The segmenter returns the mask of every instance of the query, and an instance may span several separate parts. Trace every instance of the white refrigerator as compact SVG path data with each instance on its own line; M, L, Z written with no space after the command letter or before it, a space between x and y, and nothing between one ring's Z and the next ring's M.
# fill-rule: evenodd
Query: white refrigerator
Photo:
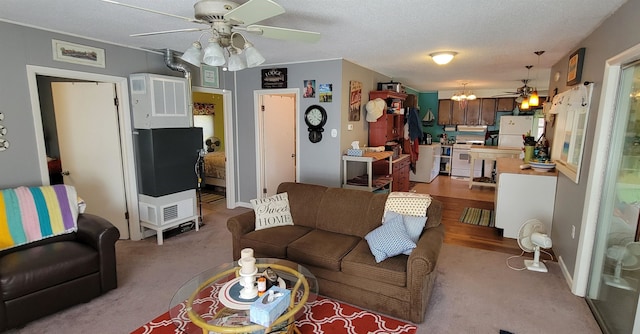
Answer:
M523 135L530 131L533 135L533 116L501 116L498 137L498 146L507 147L524 147Z

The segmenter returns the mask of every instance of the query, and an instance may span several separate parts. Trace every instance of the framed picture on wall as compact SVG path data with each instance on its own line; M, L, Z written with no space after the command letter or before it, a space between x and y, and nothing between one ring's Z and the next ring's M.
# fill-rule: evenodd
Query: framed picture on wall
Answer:
M567 85L569 86L577 84L581 81L581 74L583 66L585 53L585 48L580 48L570 55L568 65Z
M218 67L201 64L201 85L204 87L219 88L219 76Z
M104 68L105 68L105 53L104 49L88 46L73 43L52 39L53 60L58 61Z

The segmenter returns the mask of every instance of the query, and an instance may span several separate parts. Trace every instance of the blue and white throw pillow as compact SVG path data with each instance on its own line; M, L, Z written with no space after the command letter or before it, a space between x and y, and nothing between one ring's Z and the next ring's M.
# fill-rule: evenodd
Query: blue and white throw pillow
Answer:
M416 245L422 232L426 224L427 217L420 217L409 215L402 215L396 212L392 211L386 211L384 218L384 222L397 219L402 219L407 233L411 240L412 240ZM410 249L402 253L406 255L410 255L413 249Z
M368 243L370 249L375 258L376 262L379 263L386 259L403 253L416 247L416 245L411 239L407 233L402 217L401 216L393 219L390 219L380 226L367 234L365 237Z

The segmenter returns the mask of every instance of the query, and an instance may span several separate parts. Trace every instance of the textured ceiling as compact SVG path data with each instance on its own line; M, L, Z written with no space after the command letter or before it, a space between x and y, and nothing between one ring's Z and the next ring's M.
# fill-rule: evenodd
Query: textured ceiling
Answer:
M315 44L267 39L258 36L246 35L267 60L265 65L342 58L388 76L418 91L442 91L459 89L462 82L469 82L467 88L473 90L493 89L514 91L527 76L526 65L535 65L529 76L541 90L546 89L550 66L578 47L578 42L588 35L606 18L627 0L455 0L411 0L393 1L377 0L359 1L337 0L308 1L292 0L275 0L287 10L284 14L259 22L259 24L321 32L322 39ZM0 20L7 21L139 48L164 49L168 48L182 52L200 36L199 32L170 34L142 37L128 37L134 33L197 27L203 26L178 19L94 0L1 0L0 5ZM193 17L193 0L119 0L124 3L188 17ZM440 50L452 50L459 53L449 65L437 66L429 59L428 54ZM537 50L545 50L538 65Z

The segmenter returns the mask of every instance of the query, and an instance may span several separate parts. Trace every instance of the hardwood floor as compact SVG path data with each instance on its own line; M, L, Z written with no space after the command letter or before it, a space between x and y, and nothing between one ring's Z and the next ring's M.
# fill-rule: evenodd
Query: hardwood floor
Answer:
M483 249L517 255L522 253L516 239L502 238L501 229L465 224L458 221L465 207L472 207L484 209L495 210L494 203L495 188L480 186L475 186L471 189L468 188L468 181L440 175L431 183L411 183L411 189L419 193L429 194L443 203L443 218L442 222L445 226L445 243Z

